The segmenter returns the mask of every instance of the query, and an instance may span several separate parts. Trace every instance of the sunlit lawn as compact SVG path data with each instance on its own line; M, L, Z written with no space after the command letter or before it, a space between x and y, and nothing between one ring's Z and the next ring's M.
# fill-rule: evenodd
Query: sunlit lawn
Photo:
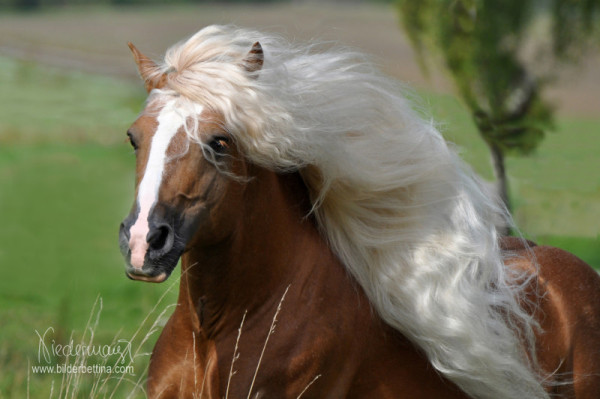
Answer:
M96 333L96 341L107 345L117 334L121 338L131 337L161 295L171 284L155 285L132 282L125 277L117 244L118 225L133 202L133 182L134 154L125 141L125 131L140 109L145 94L137 85L101 77L62 73L0 58L1 105L0 110L0 212L2 219L0 233L0 262L2 269L0 284L0 369L12 371L0 373L0 393L20 399L25 393L28 360L36 364L39 340L35 332L54 327L58 341L65 341L73 330L80 337L97 296L103 297L103 308ZM48 397L51 385L48 376L30 375L32 397ZM164 305L175 302L177 288L164 301ZM141 365L136 372L141 375L143 371ZM61 386L60 374L55 383ZM149 342L146 352L153 346Z

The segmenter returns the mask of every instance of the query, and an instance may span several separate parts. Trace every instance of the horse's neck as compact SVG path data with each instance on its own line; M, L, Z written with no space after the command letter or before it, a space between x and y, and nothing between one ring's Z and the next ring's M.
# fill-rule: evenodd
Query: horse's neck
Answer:
M279 175L263 170L247 186L243 217L236 231L228 239L216 246L192 248L182 259L182 275L179 302L192 313L193 324L209 332L237 329L244 313L260 313L262 309L275 307L288 286L300 284L308 279L312 268L329 250L317 231L314 221L306 215L310 209L306 191L298 175Z

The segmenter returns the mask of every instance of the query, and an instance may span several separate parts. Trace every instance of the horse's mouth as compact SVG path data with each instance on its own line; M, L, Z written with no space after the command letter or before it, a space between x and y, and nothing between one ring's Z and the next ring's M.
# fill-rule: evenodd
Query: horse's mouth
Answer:
M128 279L146 282L160 283L167 280L177 265L184 248L180 245L175 246L167 254L159 253L146 253L144 257L143 266L139 267L134 266L131 261L131 251L126 240L121 240L121 250L124 256L125 262L125 273Z
M165 271L156 275L149 274L139 269L129 268L126 272L127 277L133 280L148 282L159 283L164 282L170 276Z
M177 265L183 251L183 247L177 246L168 253L157 259L154 259L146 253L143 266L139 268L131 264L131 252L126 249L127 253L125 255L125 269L126 275L129 279L147 282L161 283L167 280Z

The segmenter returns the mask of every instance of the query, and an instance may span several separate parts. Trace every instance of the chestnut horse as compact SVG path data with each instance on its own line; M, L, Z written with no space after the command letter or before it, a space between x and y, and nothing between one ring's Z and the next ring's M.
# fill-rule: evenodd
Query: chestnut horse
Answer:
M423 120L402 96L402 88L380 74L360 55L341 50L297 46L257 32L213 25L170 49L163 65L156 64L130 45L149 95L145 110L127 132L137 157L136 198L131 212L121 225L120 244L131 280L165 282L181 258L179 303L152 351L148 380L149 398L499 398L600 397L600 276L585 263L564 251L497 235L494 220L507 215L448 146L433 125Z

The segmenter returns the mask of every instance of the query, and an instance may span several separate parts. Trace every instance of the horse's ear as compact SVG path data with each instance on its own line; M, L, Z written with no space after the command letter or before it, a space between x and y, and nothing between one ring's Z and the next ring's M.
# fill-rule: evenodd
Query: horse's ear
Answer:
M256 73L261 70L263 65L264 59L264 55L262 47L259 42L253 44L251 49L244 59L243 64L244 69L254 77L256 77Z
M155 88L160 89L166 84L167 78L166 74L157 75L156 73L159 69L158 65L139 51L130 41L128 45L132 52L140 75L144 82L145 87L148 92Z

